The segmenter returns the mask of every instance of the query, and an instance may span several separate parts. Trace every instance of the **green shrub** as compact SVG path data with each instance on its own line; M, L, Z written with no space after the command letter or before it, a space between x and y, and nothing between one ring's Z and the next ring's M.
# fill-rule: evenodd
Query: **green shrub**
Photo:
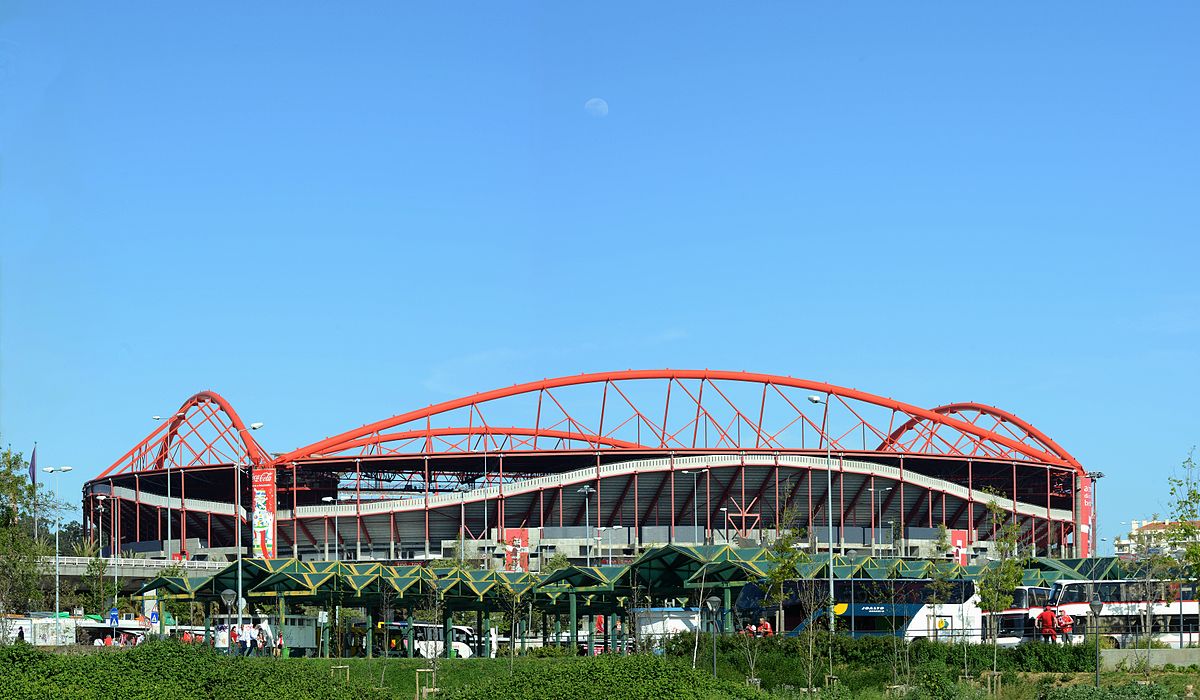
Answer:
M545 646L541 647L530 647L522 651L517 655L534 658L554 658L573 657L578 655L574 649L564 646Z
M51 698L90 700L94 698L173 700L192 698L223 700L239 697L281 697L317 700L361 700L385 697L373 689L336 681L319 667L268 658L240 658L221 655L205 647L165 640L149 642L129 650L98 649L77 653L52 654L24 645L0 647L0 698L15 700Z
M710 675L671 660L651 655L616 656L603 655L557 662L552 661L525 666L509 677L447 691L441 696L443 700L528 700L532 698L554 698L558 700L684 700L716 698L741 698L747 700L766 700L767 694L746 685L713 679Z
M1143 685L1130 683L1125 685L1097 688L1086 685L1082 685L1054 688L1047 695L1047 700L1175 700L1175 695L1163 686L1155 684Z

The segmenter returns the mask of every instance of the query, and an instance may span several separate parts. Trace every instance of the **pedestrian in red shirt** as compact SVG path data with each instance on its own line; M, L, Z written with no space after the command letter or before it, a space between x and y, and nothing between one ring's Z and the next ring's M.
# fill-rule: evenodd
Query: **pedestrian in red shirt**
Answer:
M1041 640L1045 642L1053 643L1057 642L1055 629L1057 617L1051 608L1047 605L1037 617L1038 626L1040 631Z

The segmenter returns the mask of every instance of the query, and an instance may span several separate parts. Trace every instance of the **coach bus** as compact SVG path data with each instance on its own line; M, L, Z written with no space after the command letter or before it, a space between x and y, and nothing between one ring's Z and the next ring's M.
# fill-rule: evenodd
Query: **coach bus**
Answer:
M1139 579L1095 581L1066 581L1055 583L1049 601L1057 608L1072 616L1075 622L1072 641L1079 642L1096 631L1097 627L1092 627L1090 604L1094 593L1103 604L1098 623L1099 633L1117 648L1128 648L1144 642L1148 632L1154 641L1173 648L1182 648L1200 643L1200 604L1197 600L1197 587L1195 583ZM1149 606L1150 624L1147 628L1147 610Z
M964 641L976 643L991 640L988 625L989 614L981 611L975 581L953 579L945 592L944 600L936 605L930 603L935 588L931 579L852 579L834 582L835 630L854 637L871 636L899 636L910 640L925 639L952 642ZM1049 587L1021 586L1014 593L1013 606L997 614L997 642L1001 645L1014 645L1035 638L1034 620L1051 595ZM784 633L794 636L813 624L823 627L826 623L828 582L807 580L789 583L788 598L783 606ZM762 589L752 584L744 587L735 606L735 615L743 620L765 616L772 620L774 613L764 610Z

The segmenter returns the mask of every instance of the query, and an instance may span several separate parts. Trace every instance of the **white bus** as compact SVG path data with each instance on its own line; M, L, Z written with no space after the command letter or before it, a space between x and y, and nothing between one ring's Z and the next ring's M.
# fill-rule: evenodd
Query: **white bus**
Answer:
M421 658L443 657L445 655L444 628L440 625L433 623L416 621L412 623L413 639L413 656ZM470 658L478 655L479 643L478 637L471 627L460 625L452 626L453 634L452 648L456 658ZM389 638L396 640L395 650L389 650L388 655L407 656L408 622L390 622L388 633ZM490 642L489 656L495 656L497 640L494 633ZM379 632L377 642L382 644L382 632Z
M1145 634L1150 633L1154 641L1173 648L1181 648L1200 643L1200 606L1197 601L1196 584L1140 579L1093 581L1063 581L1055 584L1050 600L1052 604L1069 614L1074 620L1072 642L1080 642L1096 630L1091 628L1090 602L1095 592L1103 604L1098 623L1099 633L1117 648L1129 648L1145 642ZM1147 627L1147 612L1151 618Z

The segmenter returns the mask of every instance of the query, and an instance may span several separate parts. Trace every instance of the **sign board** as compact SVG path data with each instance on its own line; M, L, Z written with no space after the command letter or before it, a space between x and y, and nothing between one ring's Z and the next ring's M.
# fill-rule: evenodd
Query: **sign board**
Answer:
M968 565L969 561L968 534L967 530L961 530L953 529L947 531L952 554L954 560L958 565L963 566Z
M276 493L275 470L270 468L256 468L251 472L253 510L252 511L252 526L254 549L254 556L262 558L275 558L275 534L277 498Z
M328 612L323 610L318 612L318 624L324 625L328 623Z
M502 538L507 538L504 543L505 553L505 571L529 572L529 531L525 528L503 528L502 533Z
M150 614L150 624L158 624L159 620L159 615L157 610L153 610Z
M109 614L109 625L115 627L119 624L119 610L115 607L110 609Z

